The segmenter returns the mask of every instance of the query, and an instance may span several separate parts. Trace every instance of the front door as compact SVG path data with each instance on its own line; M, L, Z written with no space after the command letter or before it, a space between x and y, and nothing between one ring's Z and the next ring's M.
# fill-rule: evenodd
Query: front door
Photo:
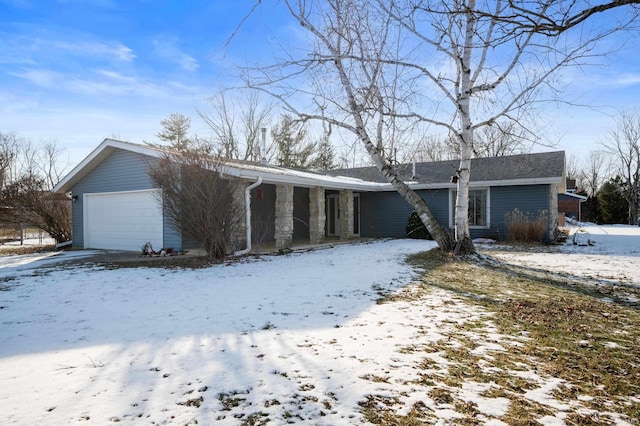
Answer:
M326 210L327 228L327 236L339 236L341 228L340 219L339 198L339 194L331 194L327 196Z
M341 222L340 220L341 214L339 206L339 194L329 194L327 197L326 208L327 232L327 236L340 236L341 228ZM355 236L359 236L360 232L360 199L359 194L354 194L353 199L353 205L354 213L353 218L354 222L353 231Z

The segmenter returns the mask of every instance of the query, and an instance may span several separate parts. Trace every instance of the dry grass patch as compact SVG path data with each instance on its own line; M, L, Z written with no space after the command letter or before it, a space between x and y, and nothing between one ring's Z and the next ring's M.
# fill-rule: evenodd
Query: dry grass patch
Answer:
M54 245L45 245L39 246L25 245L23 246L0 246L0 256L21 255L31 254L38 253L50 252L54 250Z
M519 345L503 345L505 351L494 351L487 355L475 355L470 352L477 346L472 334L481 332L481 324L466 324L451 336L458 344L440 348L445 358L453 364L445 381L448 386L458 386L469 380L482 383L493 382L506 392L512 402L507 416L502 420L512 424L530 421L534 418L530 414L534 402L522 400L522 394L539 385L516 373L526 365L543 376L561 378L566 384L554 391L553 396L563 402L576 402L588 409L598 411L598 415L572 414L577 424L589 424L593 421L606 422L616 415L629 421L640 419L640 350L640 310L633 304L615 303L592 289L583 289L580 282L568 282L566 277L556 279L520 273L517 269L481 258L457 259L432 251L411 256L410 261L425 270L422 285L425 292L434 287L448 290L470 303L476 304L493 313L491 320L501 335L517 337ZM541 415L550 411L546 408L533 410Z

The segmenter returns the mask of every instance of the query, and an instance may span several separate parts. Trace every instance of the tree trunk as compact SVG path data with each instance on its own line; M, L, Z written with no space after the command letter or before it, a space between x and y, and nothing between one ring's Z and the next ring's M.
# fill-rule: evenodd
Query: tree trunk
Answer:
M380 152L371 140L366 132L362 130L359 135L366 148L378 169L399 194L412 206L431 235L438 244L439 248L443 251L450 252L454 250L453 242L450 234L435 218L422 198L405 183L400 179L390 164L386 163Z
M471 69L471 62L473 39L475 32L475 18L472 12L475 8L475 1L471 0L466 17L466 28L464 48L459 63L459 92L457 96L459 118L461 129L459 136L460 150L460 164L458 172L457 192L455 210L455 244L454 253L459 254L467 254L476 253L470 236L468 211L469 207L469 188L471 157L473 141L473 131L470 114L470 100L472 92Z

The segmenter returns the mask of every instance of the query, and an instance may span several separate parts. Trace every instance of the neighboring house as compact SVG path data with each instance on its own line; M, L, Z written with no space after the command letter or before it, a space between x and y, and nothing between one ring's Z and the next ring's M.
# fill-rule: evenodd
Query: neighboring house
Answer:
M567 192L562 194L558 194L558 209L560 213L563 213L566 218L571 218L578 221L582 221L581 214L581 204L589 198L575 193L567 191Z
M259 164L225 161L222 172L244 183L237 188L239 199L244 199L243 192L252 184L260 182L250 193L251 234L253 242L274 242L277 249L290 247L294 240L318 245L328 237L347 239L354 237L404 237L406 224L412 209L374 168L334 170L323 174ZM139 250L147 240L155 247L189 248L189 242L166 217L160 202L160 191L154 187L147 173L148 166L164 154L153 147L106 139L53 189L60 193L70 193L72 199L73 243L75 247L132 250ZM558 194L565 191L564 151L472 160L470 190L471 236L503 239L506 235L505 214L516 209L536 217L542 211L551 212L548 226L550 238L557 228ZM397 165L400 176L424 198L438 221L451 228L456 186L450 179L456 172L456 161ZM237 250L247 245L245 229L235 238Z

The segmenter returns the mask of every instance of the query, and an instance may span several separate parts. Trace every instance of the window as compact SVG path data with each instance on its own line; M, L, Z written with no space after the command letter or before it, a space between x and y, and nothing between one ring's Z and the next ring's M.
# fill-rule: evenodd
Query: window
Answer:
M469 226L487 226L487 190L469 190Z
M469 226L472 227L489 227L488 189L469 189L469 206L468 210ZM455 224L455 206L457 191L453 190L451 193L451 225Z

